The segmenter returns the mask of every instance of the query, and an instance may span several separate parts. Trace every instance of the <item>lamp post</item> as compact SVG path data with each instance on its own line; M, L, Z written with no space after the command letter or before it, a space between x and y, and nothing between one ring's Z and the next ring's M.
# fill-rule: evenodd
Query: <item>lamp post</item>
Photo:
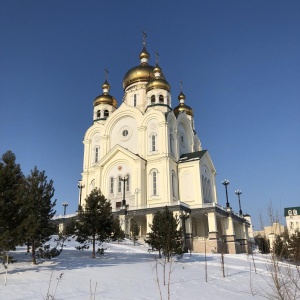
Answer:
M126 237L127 227L127 220L126 222L127 209L125 195L125 184L129 179L128 175L121 178L120 178L123 183L123 197L122 204L121 206L124 211L124 223L125 221L124 227L125 235Z
M85 186L86 185L82 184L82 180L79 180L78 183L78 187L80 190L80 194L79 203L78 210L81 209L81 202L82 194L82 190Z
M229 208L230 208L230 205L228 201L228 195L227 186L229 185L230 181L226 179L222 181L222 183L225 187L226 193L226 207Z
M123 180L123 193L122 208L127 212L126 206L125 191L125 184L128 180L129 179L128 176L125 176L122 178L120 178L122 182Z
M189 217L189 214L185 212L185 213L182 212L180 216L180 218L182 221L183 232L184 242L184 250L185 254L187 252L186 237L186 221Z
M240 190L236 190L235 193L238 197L239 205L239 214L242 215L242 211L241 207L240 196L242 193L242 191Z
M68 205L68 203L67 202L63 202L62 205L64 208L64 215L66 215L66 208Z

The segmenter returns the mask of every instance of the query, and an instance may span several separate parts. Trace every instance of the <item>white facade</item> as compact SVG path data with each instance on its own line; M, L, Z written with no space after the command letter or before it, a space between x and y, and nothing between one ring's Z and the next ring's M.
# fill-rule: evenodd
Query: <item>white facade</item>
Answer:
M286 224L288 231L289 235L295 234L297 232L295 231L300 231L300 207L290 207L284 209L284 212L286 220Z
M170 87L158 65L153 67L148 64L149 55L144 46L140 56L140 65L129 70L123 79L124 97L118 108L116 100L109 94L109 85L107 81L103 84L103 93L94 100L93 124L87 131L84 137L84 153L80 203L84 207L84 200L95 187L99 188L104 195L111 202L114 213L122 212L121 207L124 188L128 214L134 216L141 229L140 235L146 235L149 230L149 221L155 211L167 205L179 214L184 210L195 216L190 218L186 225L189 235L195 235L194 228L203 233L204 237L209 239L209 225L214 223L212 232L222 232L222 213L217 213L217 208L221 210L217 203L216 184L215 179L216 171L208 151L202 149L201 144L194 127L194 114L192 109L185 104L185 96L181 90L178 97L179 103L173 110L171 106L172 96L170 92ZM203 216L210 208L210 221ZM126 182L121 180L129 178Z

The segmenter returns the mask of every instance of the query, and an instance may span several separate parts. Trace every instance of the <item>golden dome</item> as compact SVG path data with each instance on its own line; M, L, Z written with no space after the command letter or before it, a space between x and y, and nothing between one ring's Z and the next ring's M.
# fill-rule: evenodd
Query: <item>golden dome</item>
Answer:
M186 105L185 102L186 97L182 91L181 89L179 96L178 97L179 102L180 100L180 104L172 110L177 118L178 114L185 111L187 115L194 116L193 111L193 109L189 106Z
M170 91L170 86L168 82L164 79L160 78L158 78L151 80L146 86L146 92L147 92L153 89L163 89L168 91L169 93Z
M145 47L145 45L142 50L142 51L139 56L141 61L143 61L145 58L146 60L145 64L147 64L147 62L150 57L150 55L147 51Z
M93 105L96 106L100 104L106 104L113 105L113 99L114 99L111 95L105 94L104 94L97 96L94 100Z
M103 91L104 90L107 89L108 90L107 93L109 92L110 88L110 86L108 82L107 81L106 79L102 86Z
M94 107L100 104L107 104L112 105L116 107L117 106L117 102L115 98L113 96L109 95L110 86L106 79L102 86L103 92L103 93L95 98L93 103Z
M148 81L155 78L154 75L153 71L154 67L149 65L139 65L141 66L137 66L129 70L125 75L123 81L123 86L124 90L130 85L137 82L143 82Z
M186 97L183 93L182 91L181 91L178 97L179 102L181 100L185 100L186 98Z
M140 65L132 68L125 74L123 81L123 86L124 90L130 85L134 83L141 82L148 82L154 79L155 79L154 70L157 72L161 73L161 69L156 67L150 66L148 63L150 56L145 47L146 46L144 46L139 56L140 58ZM161 74L159 79L165 79L163 74Z
M192 108L188 106L183 103L180 103L178 106L173 109L173 111L176 117L180 114L179 113L183 112L185 111L187 115L189 115L193 117L194 116L193 111L193 109Z

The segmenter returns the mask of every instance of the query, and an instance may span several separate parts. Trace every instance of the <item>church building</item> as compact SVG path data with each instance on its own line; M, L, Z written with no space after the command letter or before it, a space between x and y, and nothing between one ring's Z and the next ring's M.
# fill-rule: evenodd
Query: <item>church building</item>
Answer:
M93 122L86 132L83 142L84 150L82 179L79 184L80 190L79 204L84 208L84 201L94 188L99 188L103 194L111 203L114 214L120 218L122 229L129 235L130 223L133 219L139 224L141 242L150 231L153 215L167 205L180 220L186 246L196 252L218 252L239 253L248 251L248 229L251 225L247 217L234 213L230 207L224 208L218 204L216 189L216 170L208 151L203 149L195 127L193 110L181 87L177 98L172 98L170 86L157 59L155 66L149 63L150 56L144 42L142 51L139 55L140 64L127 71L123 79L124 97L117 101L110 93L110 85L106 77L102 87L102 94L95 98L93 104Z

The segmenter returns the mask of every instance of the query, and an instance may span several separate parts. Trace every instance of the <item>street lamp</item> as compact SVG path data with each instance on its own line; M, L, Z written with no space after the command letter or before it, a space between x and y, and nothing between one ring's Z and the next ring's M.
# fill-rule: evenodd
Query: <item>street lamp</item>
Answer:
M125 196L125 184L129 179L128 175L127 175L122 178L119 179L122 181L123 181L123 195L122 206L121 204L122 208L123 210L124 208L125 212L125 216L127 213L126 201Z
M124 220L125 224L124 225L125 236L126 238L127 228L127 219L126 221L127 209L125 195L125 183L129 180L129 176L127 175L122 178L119 179L122 181L123 181L123 198L121 207L124 211Z
M80 190L80 194L79 205L78 210L81 209L81 202L82 194L82 190L85 186L86 185L82 184L82 180L79 180L78 183L78 187Z
M68 203L67 202L63 202L62 205L64 208L64 215L66 215L66 208L68 205Z
M226 179L222 181L222 183L225 187L226 193L226 207L229 208L230 208L230 205L228 201L228 195L227 186L229 185L230 181Z
M183 232L184 242L184 248L183 248L185 253L187 252L186 233L186 221L189 217L189 214L185 212L183 213L182 211L180 216L179 216L182 221Z
M239 214L242 215L242 211L241 207L240 196L242 193L242 191L240 190L236 190L235 193L238 197L239 205Z

